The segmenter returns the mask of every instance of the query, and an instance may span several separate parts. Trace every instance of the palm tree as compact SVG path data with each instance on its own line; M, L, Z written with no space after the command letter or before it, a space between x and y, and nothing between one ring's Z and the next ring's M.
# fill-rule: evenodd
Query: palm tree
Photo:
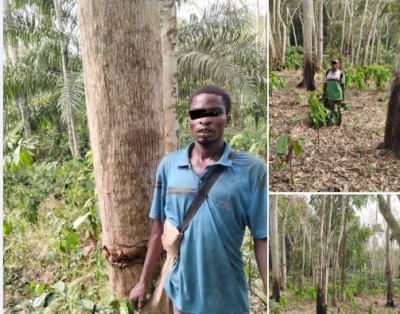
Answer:
M200 18L195 15L191 16L188 22L184 21L179 29L178 58L178 67L179 81L185 86L195 86L205 82L214 82L240 94L245 93L251 96L265 94L267 71L265 52L262 45L256 41L256 34L250 33L250 17L245 8L238 9L229 4L214 4L204 10ZM189 92L184 90L183 95Z
M80 90L71 90L67 88L62 88L61 84L56 84L60 77L64 77L64 86L72 85L68 81L68 74L65 68L68 57L71 61L68 67L76 71L81 71L76 21L74 14L74 1L66 2L62 13L66 20L68 32L63 32L63 28L56 30L53 26L56 17L55 2L48 0L29 1L25 0L15 0L9 4L9 11L5 12L4 27L5 42L9 47L13 47L17 57L15 62L6 64L5 71L6 80L4 86L6 107L17 101L21 109L21 119L24 123L25 134L28 135L26 131L31 129L27 123L32 123L31 116L28 109L32 106L32 102L38 98L41 93L48 94L53 94L59 91L69 91L69 95L64 95L64 99L69 96L69 100L59 105L62 117L68 115L68 119L64 119L69 127L70 134L71 125L75 124L75 112L83 103L83 99L79 97ZM79 157L76 131L74 136L70 136L71 155ZM60 50L61 42L60 38L67 38L68 45ZM54 108L58 99L53 99ZM58 117L54 117L53 121L59 121ZM75 91L78 95L70 95ZM66 52L66 48L72 51ZM57 113L53 109L51 113ZM57 124L58 130L62 130Z

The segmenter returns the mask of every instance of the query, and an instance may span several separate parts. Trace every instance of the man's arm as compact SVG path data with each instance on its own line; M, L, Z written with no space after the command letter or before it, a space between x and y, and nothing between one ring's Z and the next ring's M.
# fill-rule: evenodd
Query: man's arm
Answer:
M267 238L263 238L259 239L254 238L254 244L256 261L258 266L259 272L264 285L265 291L266 296L267 294L267 285L268 271L267 267L268 249L268 243Z
M137 308L141 309L146 303L147 290L150 282L157 262L163 252L163 248L161 239L163 231L163 224L158 220L153 220L151 228L150 235L147 252L142 272L138 282L132 290L129 297L132 305L135 309Z
M341 84L342 92L342 99L344 102L345 98L345 84Z

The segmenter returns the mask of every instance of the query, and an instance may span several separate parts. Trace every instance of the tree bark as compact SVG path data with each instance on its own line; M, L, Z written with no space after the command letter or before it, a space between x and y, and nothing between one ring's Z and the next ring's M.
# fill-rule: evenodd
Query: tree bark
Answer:
M272 281L273 279L272 288L272 294L271 298L276 302L279 302L280 298L280 275L279 259L280 261L279 254L279 245L278 222L278 200L276 195L271 195L270 218L270 228L271 232L270 239L271 250L272 260Z
M339 228L340 228L338 238L336 244L336 249L334 253L333 266L332 287L332 295L331 302L332 306L336 307L337 305L336 297L337 297L336 291L337 281L337 273L338 263L339 251L341 244L344 228L344 222L346 210L346 205L348 202L348 196L341 196L342 200L341 213L341 218Z
M364 55L362 64L364 67L367 63L369 53L369 49L371 38L372 40L372 35L374 34L376 25L379 8L382 0L379 0L377 4L374 12L372 15L371 27L370 27L367 39L365 45L364 51Z
M386 222L389 226L392 232L393 237L395 238L399 245L400 245L400 224L399 224L394 216L391 211L390 204L387 203L382 195L377 195L378 199L379 209Z
M268 64L272 65L272 69L276 64L277 59L276 54L276 50L274 40L273 33L271 29L271 24L270 15L267 9L266 24L266 34L267 32L266 41L267 39L266 47L268 47L269 59L268 61L271 62Z
M341 273L341 301L344 301L345 297L346 278L347 262L347 219L346 214L345 212L343 231L343 237L341 251L342 258Z
M361 46L363 34L363 29L365 21L367 11L368 7L368 0L366 0L363 13L362 18L359 35L357 48L355 60L356 64L358 64L358 60Z
M317 52L318 50L316 61L316 69L317 71L321 69L322 68L323 56L323 41L324 43L323 34L323 12L324 0L319 0L318 3L318 47Z
M373 230L372 243L372 254L370 266L369 281L368 288L370 289L374 289L375 287L375 260L377 243L376 230ZM374 226L377 226L378 222L378 212L379 210L377 205L376 209Z
M287 32L287 28L284 21L283 21L280 8L280 0L278 0L277 5L277 10L278 20L279 18L278 26L279 46L279 50L280 54L279 59L279 64L283 64L285 62L286 46Z
M156 0L119 1L93 0L78 0L78 19L82 41L82 56L89 129L93 156L94 172L102 224L103 252L108 262L111 291L119 298L126 297L139 278L147 249L148 233L148 211L151 201L156 166L163 153L161 76L162 62L160 38L160 26L159 11Z
M289 203L286 208L285 213L284 213L281 225L281 277L280 288L283 292L286 288L287 269L286 258L286 227L287 219L288 209L290 205L290 200Z
M393 281L393 275L391 262L390 249L390 231L389 224L387 224L386 233L386 247L385 251L386 263L385 273L387 281L387 302L385 306L388 307L395 307L394 302ZM387 198L387 203L390 210L390 195L388 195Z
M325 297L326 293L325 288L325 281L326 273L324 272L325 264L325 251L326 247L324 247L324 225L325 221L326 201L326 197L325 194L322 198L322 203L320 215L319 232L319 239L318 237L319 245L319 250L318 255L319 259L317 273L317 287L316 310L316 314L326 314L327 310L326 298Z
M314 78L315 70L315 65L312 61L312 57L313 25L313 15L314 17L313 8L313 0L303 0L303 46L304 50L303 57L304 62L303 67L303 81L297 87L305 87L308 91L312 91L316 89Z
M342 59L343 57L343 48L345 36L345 28L346 24L347 8L348 0L345 0L344 5L344 11L342 25L342 33L340 49L340 55Z
M160 9L161 31L161 40L163 64L163 103L164 125L164 153L166 154L178 149L178 133L177 104L177 93L178 89L177 84L177 77L178 73L177 68L177 54L175 50L177 39L177 25L175 0L159 0Z
M382 145L378 146L378 148L387 148L391 150L395 158L400 158L400 37L397 44L397 54L394 69L394 77L392 82L390 99L389 99L386 122L385 129L384 141Z

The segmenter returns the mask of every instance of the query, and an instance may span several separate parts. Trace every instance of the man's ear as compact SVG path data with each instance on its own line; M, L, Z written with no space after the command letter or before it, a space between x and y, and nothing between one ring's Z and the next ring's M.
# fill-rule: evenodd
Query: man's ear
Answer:
M226 125L230 124L231 122L231 116L227 116L227 120Z

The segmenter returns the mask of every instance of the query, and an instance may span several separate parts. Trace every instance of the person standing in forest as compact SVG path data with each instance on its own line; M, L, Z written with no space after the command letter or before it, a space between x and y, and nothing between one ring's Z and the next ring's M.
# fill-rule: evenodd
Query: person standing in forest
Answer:
M341 109L341 105L344 100L345 84L345 77L343 72L339 68L339 60L331 60L331 68L326 71L324 76L323 83L323 87L324 97L327 101L330 109L333 113L335 110L336 106L339 118L339 125L342 121Z
M235 152L224 142L224 130L230 121L229 113L231 105L230 97L225 91L215 85L206 85L196 90L190 98L188 124L194 142L184 149L173 152L163 158L157 169L155 190L149 217L153 220L147 254L140 279L130 293L131 304L136 308L143 308L146 302L146 294L156 264L163 250L161 239L164 222L169 222L180 230L186 211L214 167L222 165L223 170L197 211L184 233L180 247L180 252L164 282L164 288L172 302L175 313L250 313L246 280L243 268L242 254L240 250L246 226L250 229L253 238L257 264L266 294L267 286L267 173L264 163L248 154Z

